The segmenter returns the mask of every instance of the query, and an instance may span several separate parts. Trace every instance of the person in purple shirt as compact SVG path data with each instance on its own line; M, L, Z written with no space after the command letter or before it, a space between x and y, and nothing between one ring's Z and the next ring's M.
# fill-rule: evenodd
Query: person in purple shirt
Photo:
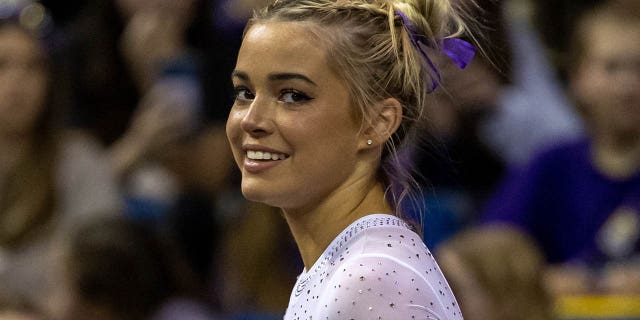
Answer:
M481 218L484 223L509 223L529 233L537 240L551 264L588 266L588 270L597 269L603 277L596 281L575 281L584 289L593 288L640 293L640 272L638 266L640 251L639 239L640 235L640 37L640 2L633 0L609 0L584 11L577 21L569 52L568 87L589 127L589 136L580 141L557 146L538 155L525 167L512 170L486 204ZM625 266L625 271L606 274L610 266ZM570 278L562 276L563 281ZM585 279L594 277L575 277Z
M501 221L516 224L533 235L545 251L548 261L552 263L562 263L574 260L593 261L605 253L598 240L597 234L614 212L620 211L624 208L640 210L640 171L626 178L620 177L612 177L601 171L593 161L592 155L596 146L587 139L556 147L539 155L525 168L512 172L505 180L491 199L486 204L483 217L483 221Z

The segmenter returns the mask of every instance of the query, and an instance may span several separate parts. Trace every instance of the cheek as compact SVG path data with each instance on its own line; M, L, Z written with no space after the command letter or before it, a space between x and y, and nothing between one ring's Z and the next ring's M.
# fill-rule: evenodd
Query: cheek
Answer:
M22 81L18 82L13 79L7 79L7 77L0 77L0 96L4 97L0 102L0 115L4 120L14 122L12 125L27 130L35 122L42 110L46 102L47 94L47 83L44 77L33 76L35 77L28 77L26 81Z
M242 122L246 114L246 110L241 108L236 108L234 105L229 112L226 124L226 131L230 141L237 139L241 137L243 131L242 126Z
M356 161L357 155L357 137L355 129L348 123L336 119L336 121L300 123L296 124L295 135L293 130L286 136L291 138L289 142L305 149L298 148L300 155L304 154L305 162L309 168L314 168L315 174L322 174L321 180L324 179L333 181L341 179L352 171Z
M29 102L36 108L44 104L47 97L48 88L48 84L45 75L37 75L32 78L32 81L29 82L29 85L25 85L25 98L29 99Z
M593 105L597 105L599 101L606 98L607 92L606 90L608 81L605 74L594 67L583 67L581 71L577 73L572 82L571 80L573 94L578 101L583 105L589 107Z
M226 134L231 148L235 157L237 158L237 154L241 147L241 125L242 113L239 112L232 109L227 120L226 125Z

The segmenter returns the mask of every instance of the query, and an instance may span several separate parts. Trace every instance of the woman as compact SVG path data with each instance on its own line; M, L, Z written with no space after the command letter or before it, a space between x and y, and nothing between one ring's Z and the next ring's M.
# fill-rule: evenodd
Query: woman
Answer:
M465 57L456 61L462 66L472 57L473 49L468 43L455 39L442 40L463 34L466 28L448 1L369 1L287 0L274 2L256 14L247 27L232 77L236 96L227 124L227 134L237 163L242 173L242 192L248 199L281 208L299 248L305 267L292 292L285 319L462 319L460 311L453 295L432 256L419 237L401 217L399 208L412 180L402 165L396 149L413 144L412 126L427 101L427 93L437 86L437 72L428 55L437 55L444 45Z
M44 9L39 3L27 3L26 7L18 7L0 20L0 119L0 284L0 312L7 310L28 310L43 314L52 313L57 303L54 294L60 292L55 285L55 243L76 223L93 213L116 209L120 204L114 180L102 152L94 141L83 136L60 131L52 122L53 112L51 102L53 74L47 52L42 39L43 34L39 24L29 24L24 21L38 22L38 18L46 17Z

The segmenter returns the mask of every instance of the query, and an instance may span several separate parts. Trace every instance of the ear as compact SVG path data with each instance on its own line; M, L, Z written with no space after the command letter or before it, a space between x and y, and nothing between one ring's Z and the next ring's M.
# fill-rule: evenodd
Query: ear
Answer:
M403 116L402 105L396 98L388 98L381 101L374 106L376 113L371 119L371 123L367 123L363 132L361 146L364 148L376 147L384 144L398 129L402 121Z

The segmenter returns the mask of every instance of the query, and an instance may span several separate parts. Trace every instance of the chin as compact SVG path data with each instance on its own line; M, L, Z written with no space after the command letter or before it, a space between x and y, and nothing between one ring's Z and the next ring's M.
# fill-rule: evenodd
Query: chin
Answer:
M251 184L243 183L241 190L243 195L247 200L251 201L265 204L271 206L275 206L273 199L274 195L272 191L267 188L266 189L262 187Z
M248 200L256 202L263 202L264 197L262 193L263 192L259 192L253 188L242 186L241 190L244 197Z
M286 192L284 196L282 192L275 193L273 189L256 188L253 186L250 187L243 184L242 189L242 193L245 199L250 201L264 204L272 207L281 208L288 208L297 207L293 204L292 199L291 192Z

